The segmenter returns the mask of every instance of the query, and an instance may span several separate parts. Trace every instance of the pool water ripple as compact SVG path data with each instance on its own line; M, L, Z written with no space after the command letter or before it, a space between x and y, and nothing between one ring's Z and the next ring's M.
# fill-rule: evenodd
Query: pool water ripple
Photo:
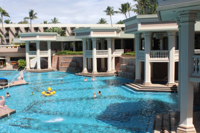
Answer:
M56 72L38 73L32 73L26 72L24 75L25 80L30 83L27 85L10 87L8 91L12 97L6 99L6 105L13 109L17 109L17 113L12 115L11 116L0 120L0 132L6 132L13 133L17 131L21 133L27 133L31 132L42 133L49 133L54 132L58 133L75 132L92 133L97 132L101 133L106 132L126 133L128 132L132 133L136 132L139 133L152 132L154 118L155 114L173 112L177 110L177 94L173 93L158 93L129 91L129 90L123 87L123 83L131 82L131 80L115 77L97 77L93 83L89 77L87 82L83 81L85 77L81 76L76 76L71 73ZM8 78L10 82L14 76L19 72L16 71L1 71L0 77ZM49 87L56 91L56 94L50 97L42 96L41 92L47 89ZM5 95L6 89L0 91L0 95ZM94 92L97 94L96 100L92 97ZM98 91L102 91L102 96L98 95ZM36 94L31 96L32 91ZM63 83L59 82L63 79Z

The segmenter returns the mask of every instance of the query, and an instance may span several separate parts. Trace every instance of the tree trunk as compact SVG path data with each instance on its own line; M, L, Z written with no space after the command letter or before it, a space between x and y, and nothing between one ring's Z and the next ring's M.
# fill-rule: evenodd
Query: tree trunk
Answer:
M30 31L31 29L31 17L30 19Z
M128 11L129 13L129 19L130 17L130 11Z
M124 13L124 14L127 20L127 18L126 13Z
M113 27L112 23L112 19L110 14L111 26Z
M4 33L3 24L3 15L1 15L2 23L2 27L3 35L4 37Z

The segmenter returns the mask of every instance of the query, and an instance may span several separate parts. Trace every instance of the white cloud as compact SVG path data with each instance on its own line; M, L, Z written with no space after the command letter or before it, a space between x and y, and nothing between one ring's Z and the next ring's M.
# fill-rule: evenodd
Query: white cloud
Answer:
M110 17L106 15L103 11L108 7L106 6L113 6L115 10L119 10L118 9L122 3L130 2L133 6L135 3L131 0L0 0L1 6L4 9L9 13L11 17L9 19L14 23L18 23L18 22L23 20L24 17L28 17L28 13L30 9L32 9L36 12L38 13L38 18L33 21L34 24L38 24L44 22L42 21L47 20L49 22L55 17L57 17L62 24L93 24L97 23L100 18L105 18L110 24ZM125 16L121 14L115 14L112 19L113 19L113 23L115 23L120 20L124 20ZM131 12L131 15L133 16L136 14L133 12ZM3 20L8 19L6 16Z

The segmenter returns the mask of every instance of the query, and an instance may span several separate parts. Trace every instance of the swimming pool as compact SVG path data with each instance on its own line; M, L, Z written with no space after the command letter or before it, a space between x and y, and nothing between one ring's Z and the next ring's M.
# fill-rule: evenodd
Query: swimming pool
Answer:
M155 114L173 112L177 110L177 94L173 93L161 93L139 92L133 91L123 86L123 83L130 82L131 80L115 77L97 77L93 83L89 77L87 82L84 82L84 77L75 75L70 73L57 72L37 73L32 73L26 72L24 75L24 79L30 84L19 86L9 88L8 92L10 93L11 97L6 99L6 104L12 109L16 109L17 112L9 117L0 120L0 131L12 133L13 132L27 133L31 132L38 133L64 133L69 132L76 133L80 132L89 133L107 133L114 132L112 133L139 132L152 132L154 119ZM16 71L0 71L0 77L8 78L11 81L14 76L19 72ZM40 93L48 88L49 87L56 91L56 94L50 97L45 97ZM97 94L101 90L102 96L97 96L96 100L92 97L94 92ZM0 90L0 95L5 96L6 90ZM32 91L36 94L31 96ZM59 82L63 79L63 83Z

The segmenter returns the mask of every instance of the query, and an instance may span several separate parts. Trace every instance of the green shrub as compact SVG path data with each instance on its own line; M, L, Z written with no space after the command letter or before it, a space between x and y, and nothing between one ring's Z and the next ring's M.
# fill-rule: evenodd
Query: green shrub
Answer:
M24 59L20 59L19 61L18 59L18 68L25 68L26 66L26 61Z
M4 61L3 66L6 66L6 62L5 63Z
M135 51L133 51L131 52L124 53L121 55L135 55Z
M81 51L73 51L63 50L65 51L60 51L55 54L57 55L82 55L84 53Z

